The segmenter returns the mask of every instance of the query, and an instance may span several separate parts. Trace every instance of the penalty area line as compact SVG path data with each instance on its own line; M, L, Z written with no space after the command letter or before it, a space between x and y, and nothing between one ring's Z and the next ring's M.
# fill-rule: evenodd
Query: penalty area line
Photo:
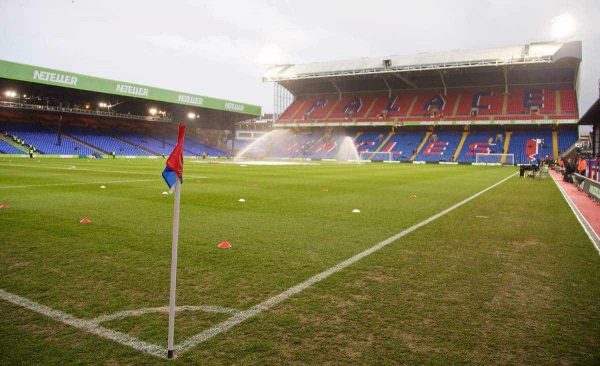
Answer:
M187 339L175 347L175 353L182 353L213 337L226 331L252 317L268 310L276 305L324 280L330 276L346 268L364 258L376 252L403 237L428 224L456 209L494 188L502 184L519 173L515 173L436 214L390 237L359 253L316 275L311 277L305 281L289 288L283 292L234 315L228 319L210 328Z

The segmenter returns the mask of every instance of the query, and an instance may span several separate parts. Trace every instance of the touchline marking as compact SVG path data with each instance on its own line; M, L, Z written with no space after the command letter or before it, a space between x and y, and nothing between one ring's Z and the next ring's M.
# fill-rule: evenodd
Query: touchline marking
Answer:
M129 335L103 327L92 321L78 318L68 314L51 308L33 301L5 291L0 288L0 298L14 304L51 318L62 323L75 327L111 340L134 349L162 358L166 358L167 350L161 346L145 342Z
M65 183L60 183L52 184L54 183L45 184L23 185L4 186L0 186L0 189L10 189L27 188L40 187L63 186L85 185L96 184L112 184L129 183L144 182L159 181L156 179L145 179L141 180L133 180L111 181L85 182Z
M592 227L584 216L567 194L565 190L561 187L557 180L552 177L553 180L556 185L561 193L563 197L568 204L575 216L586 233L597 251L600 255L600 238L595 232Z
M187 339L175 347L175 353L182 353L211 338L227 331L236 325L241 323L251 317L268 310L287 299L301 292L317 283L342 270L362 259L372 254L403 237L460 207L488 191L498 186L519 173L515 173L509 176L450 207L406 229L351 257L295 286L291 287L283 292L268 299L246 310L240 312L228 319L210 328Z

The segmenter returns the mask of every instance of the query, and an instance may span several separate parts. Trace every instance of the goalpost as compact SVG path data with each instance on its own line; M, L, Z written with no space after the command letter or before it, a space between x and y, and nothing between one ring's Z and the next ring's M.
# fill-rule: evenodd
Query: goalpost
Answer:
M393 153L391 152L361 152L359 156L360 160L363 161L392 161L393 159Z
M507 154L495 153L497 154L489 153L477 153L476 156L475 164L484 165L515 165L514 154Z

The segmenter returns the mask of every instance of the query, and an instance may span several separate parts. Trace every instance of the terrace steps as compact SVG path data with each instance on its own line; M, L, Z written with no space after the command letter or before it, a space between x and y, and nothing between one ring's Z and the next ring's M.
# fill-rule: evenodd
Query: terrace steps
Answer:
M305 106L308 100L304 99L301 104L297 110L291 115L289 119L291 120L296 119L298 119L297 114L301 111L305 110Z
M459 94L457 97L456 101L454 105L452 113L452 117L455 117L457 113L462 97L462 94Z
M406 114L406 116L410 116L415 105L418 99L418 97L419 96L415 95L412 100L409 108Z
M116 136L112 135L111 136L111 137L123 143L131 146L155 156L160 156L160 154L156 152L149 149L143 147L139 145L135 144Z
M110 153L99 148L84 141L64 132L61 133L62 137L62 138L66 138L76 142L82 145L87 147L92 150L100 154L105 155L109 155Z
M502 115L506 115L508 110L509 93L504 93L503 96L502 114Z
M415 161L414 160L418 155L423 147L429 139L432 133L431 131L427 131L424 136L421 142L417 148L415 154L411 156L409 160L411 161Z
M558 148L559 144L558 143L558 133L557 129L554 129L552 132L552 137L553 149L552 154L553 152L553 158L556 159L557 159L559 155Z
M328 119L329 119L334 110L338 107L341 102L341 99L337 99L336 101L330 110L328 111L326 116L323 118Z
M2 135L0 135L0 139L8 144L21 151L24 153L28 153L28 148L19 144L15 142L10 138L6 136Z
M382 148L386 145L388 141L394 134L393 132L389 132L386 138L382 141L378 147L373 153L375 153L380 152Z
M454 154L452 158L452 161L456 161L458 158L461 152L467 138L469 134L469 131L463 131L461 139Z
M375 98L374 97L368 109L367 110L366 114L363 115L366 117L370 116L370 114L376 103L377 99Z
M510 142L512 134L512 131L506 131L505 140L504 138L503 153L510 151L509 150ZM500 163L503 164L506 162L506 157L504 154L502 157L501 155Z

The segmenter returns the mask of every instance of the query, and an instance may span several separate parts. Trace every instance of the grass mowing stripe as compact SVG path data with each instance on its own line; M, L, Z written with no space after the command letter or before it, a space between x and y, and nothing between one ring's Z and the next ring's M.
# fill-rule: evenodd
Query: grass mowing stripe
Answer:
M283 292L231 317L215 326L187 339L175 347L176 353L182 353L211 338L227 331L236 325L241 323L251 317L259 314L267 310L323 280L362 259L420 228L430 223L476 198L488 191L500 185L519 173L515 173L440 212L396 234L359 253L316 275L301 283L289 288Z
M0 186L0 189L8 189L29 188L40 187L63 186L83 185L96 184L110 184L129 183L144 182L157 181L157 179L145 179L143 180L133 180L111 181L107 181L85 182L61 183L36 184L32 185L22 185L4 186Z
M51 308L33 301L5 291L0 288L0 298L11 303L25 308L63 323L103 337L140 351L162 358L166 358L166 349L157 345L145 342L129 335L103 327L92 321L78 318L68 314Z
M584 216L573 202L568 196L564 189L560 185L552 176L551 178L554 182L561 193L563 197L568 204L580 224L590 239L595 248L600 255L600 239Z

